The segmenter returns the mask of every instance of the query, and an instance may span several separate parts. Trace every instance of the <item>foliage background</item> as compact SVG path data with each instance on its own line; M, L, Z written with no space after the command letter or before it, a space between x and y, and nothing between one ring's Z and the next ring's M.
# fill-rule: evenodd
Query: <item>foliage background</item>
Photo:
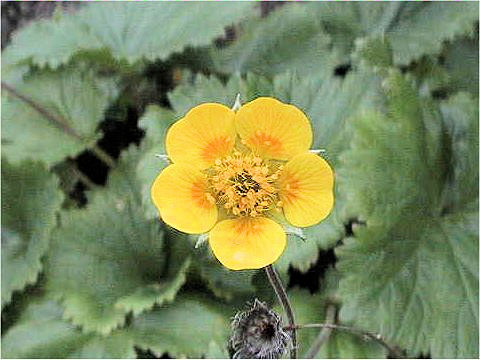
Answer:
M336 205L333 214L321 224L304 230L305 242L292 233L286 251L276 265L288 287L299 323L324 321L327 304L336 306L335 322L382 334L387 342L412 357L478 358L478 3L269 3L246 2L170 3L93 3L64 11L59 5L51 18L33 21L14 33L2 55L2 357L86 358L179 357L225 357L230 317L254 296L275 305L275 298L262 271L228 272L212 256L207 245L195 250L196 238L177 232L160 222L149 198L149 185L165 164L153 155L162 152L165 129L193 106L207 100L231 105L239 92L244 102L262 95L273 96L304 109L314 125L314 148L323 148L336 173ZM354 335L333 332L318 357L387 357L383 348ZM318 332L312 329L300 331L300 354L304 354Z

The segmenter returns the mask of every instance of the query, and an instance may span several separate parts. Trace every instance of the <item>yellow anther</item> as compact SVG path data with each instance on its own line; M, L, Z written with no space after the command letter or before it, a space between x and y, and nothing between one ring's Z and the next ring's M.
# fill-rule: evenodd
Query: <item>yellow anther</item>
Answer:
M272 173L269 163L264 161L259 155L249 154L243 154L236 150L232 155L226 157L215 161L216 166L212 167L209 177L211 188L219 203L223 205L226 210L232 214L238 216L260 216L263 212L275 207L274 205L278 199L277 194L277 190L274 185L274 181L278 176L278 170Z
M213 204L215 204L215 202L216 202L214 197L209 193L206 193L206 197L207 201L208 201Z

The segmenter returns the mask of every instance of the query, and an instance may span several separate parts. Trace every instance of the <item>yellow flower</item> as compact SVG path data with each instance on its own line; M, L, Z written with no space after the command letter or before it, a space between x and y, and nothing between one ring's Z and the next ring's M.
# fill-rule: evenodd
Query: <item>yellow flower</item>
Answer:
M333 173L327 162L320 157L309 152L313 137L310 122L303 112L294 106L282 103L273 98L261 97L244 105L236 112L226 106L215 103L204 103L190 110L186 116L171 126L166 137L166 151L172 163L161 172L153 183L151 191L153 201L165 223L181 231L192 234L209 233L209 243L217 259L226 267L234 270L262 268L276 261L285 249L286 235L282 226L273 220L282 214L293 226L304 227L313 225L324 219L331 211L333 204Z

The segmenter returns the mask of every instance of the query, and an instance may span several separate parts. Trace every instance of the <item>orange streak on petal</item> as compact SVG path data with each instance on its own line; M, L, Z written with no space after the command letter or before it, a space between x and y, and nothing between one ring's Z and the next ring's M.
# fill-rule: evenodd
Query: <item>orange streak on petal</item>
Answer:
M244 218L239 218L234 227L234 231L238 234L245 238L256 235L257 234L262 230L260 225L253 219L246 217ZM238 239L242 239L240 236Z
M191 197L193 201L198 207L206 209L208 209L215 205L208 199L205 184L204 182L200 181L201 182L196 182L192 184L191 193Z
M301 188L299 180L292 175L290 174L285 176L285 179L282 188L282 192L284 199L285 202L290 202L290 203L299 197L300 188Z
M248 143L255 149L268 148L268 154L272 156L279 155L283 154L283 145L280 139L267 134L265 132L257 131L254 135L249 138Z
M223 136L215 138L211 141L202 149L201 154L202 159L208 162L213 161L218 158L227 154L230 150L232 145L232 141L231 137L227 136Z

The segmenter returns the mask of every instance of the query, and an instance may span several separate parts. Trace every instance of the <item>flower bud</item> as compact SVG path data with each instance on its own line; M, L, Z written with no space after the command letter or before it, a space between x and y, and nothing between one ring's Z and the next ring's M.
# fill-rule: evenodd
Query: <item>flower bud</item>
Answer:
M268 308L266 304L256 299L253 304L247 310L237 313L232 322L232 334L228 345L230 357L236 359L248 358L265 359L280 358L284 353L290 340L289 334L283 330L281 317L272 310Z

